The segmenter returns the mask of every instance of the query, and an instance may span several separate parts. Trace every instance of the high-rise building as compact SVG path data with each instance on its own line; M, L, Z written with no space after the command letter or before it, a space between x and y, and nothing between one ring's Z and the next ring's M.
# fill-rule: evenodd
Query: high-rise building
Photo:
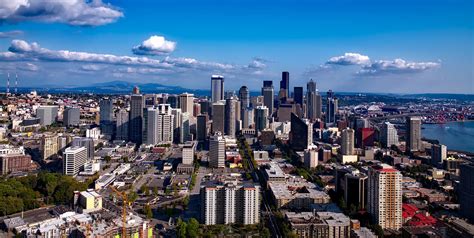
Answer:
M281 94L279 100L280 98L280 102L284 103L290 96L289 85L289 72L284 71L283 73L282 71L282 78L280 82L280 90Z
M274 93L273 82L271 81L264 81L264 86L262 87L263 105L267 107L269 112L269 115L272 115L274 110Z
M359 137L357 140L357 146L360 148L364 148L368 146L374 146L375 134L375 130L372 128L362 128L357 130L359 131L358 135Z
M182 162L183 164L192 165L194 161L194 156L197 143L194 141L189 141L184 144L182 150Z
M257 133L262 130L268 127L268 125L269 109L265 106L259 106L255 108L254 113L255 119L254 117L255 129Z
M173 141L176 143L184 143L184 135L183 120L183 116L182 112L180 108L173 108L171 109L171 113L174 117L173 130L173 137L174 135Z
M291 115L292 113L296 113L296 106L295 104L283 103L284 104L280 104L277 110L276 119L276 121L280 122L284 122L292 120L291 119Z
M301 105L303 105L303 87L294 87L294 97L293 95L294 101L295 103Z
M198 141L205 141L207 137L208 132L207 128L208 120L208 115L204 114L205 115L198 115L197 118L197 122L196 137Z
M72 176L76 176L83 167L84 165L87 161L87 149L84 147L73 146L73 147L66 148L65 153L64 151L63 166L63 173L66 175Z
M359 172L354 173L349 173L345 175L344 180L344 199L348 207L354 206L359 209L365 209L367 204L367 175Z
M220 132L224 133L225 131L225 101L220 101L213 103L212 110L212 133Z
M382 125L380 132L380 139L383 146L387 148L391 147L393 145L398 145L398 135L397 131L395 127L392 123L388 122L384 122Z
M311 79L307 84L307 94L306 98L307 102L307 118L313 121L322 117L322 99L317 90L316 83Z
M44 105L39 107L38 107L36 111L36 116L39 118L41 127L42 126L48 126L55 122L57 122L56 121L58 114L58 106Z
M355 151L354 150L354 130L349 128L347 128L343 130L341 134L341 154L344 155L353 155Z
M242 121L242 128L248 128L253 125L254 125L254 109L251 107L250 107L243 110L241 115Z
M94 142L93 138L83 137L74 137L72 141L72 146L75 147L82 147L86 148L86 154L88 159L93 159L95 151Z
M117 113L116 124L116 138L117 140L121 140L128 141L129 139L128 135L129 131L129 112L124 109L122 109Z
M225 166L225 140L221 133L220 132L216 132L210 139L209 148L209 163L210 167L217 168L224 168Z
M20 154L0 154L0 175L6 175L13 172L25 172L30 170L32 164L31 157L30 155Z
M160 104L155 107L148 108L147 117L148 117L147 122L147 144L154 145L162 143L173 143L173 132L174 128L173 125L174 121L174 117L171 112L171 108L169 104Z
M437 167L439 168L443 167L444 162L447 158L447 146L440 144L433 144L431 148L431 159L432 165Z
M422 146L421 139L421 118L419 117L407 117L406 122L406 150L407 152L411 152L420 151Z
M179 143L183 143L186 141L188 141L193 140L191 132L191 117L192 117L190 113L182 113L182 131L181 129L182 135L182 141Z
M338 99L335 97L333 92L331 91L333 90L329 90L327 93L326 112L326 123L334 124L336 121L336 115L338 112Z
M305 120L301 118L299 118L296 114L292 113L291 116L291 123L290 140L291 148L294 150L299 151L303 151L313 144L313 125L309 120Z
M237 100L233 97L226 99L225 112L225 134L232 137L235 137L236 133L236 104Z
M220 75L212 75L211 78L211 97L212 103L214 103L224 99L224 77Z
M201 197L201 213L202 223L206 225L225 224L242 224L247 225L259 223L260 205L260 187L257 185L249 183L230 183L210 183L201 187L200 195Z
M190 113L191 115L193 114L194 96L195 95L187 93L183 93L179 95L179 108L181 108L182 113Z
M64 109L63 116L63 122L64 126L68 127L73 126L78 126L80 123L80 108L76 107L67 107Z
M101 133L109 139L113 137L114 131L113 115L114 110L113 101L113 100L109 98L106 98L101 100L100 101L99 105L100 109L100 125Z
M392 229L399 230L402 226L402 176L400 172L387 164L380 164L369 167L368 176L368 198L367 205L369 214L371 215L374 222L382 227L382 229Z
M460 210L461 215L465 217L472 223L474 223L474 207L473 203L474 199L474 163L466 163L460 165L460 182L458 190L457 188L460 206Z
M58 146L58 136L56 135L44 135L41 139L41 149L42 159L45 160L49 159L57 155L58 151L59 151Z
M169 103L172 108L179 108L179 99L178 95L168 95L166 102L168 105Z
M250 105L250 99L249 88L248 90L247 86L242 86L239 91L239 99L241 104L241 108L244 109L249 107Z
M316 149L308 149L304 150L304 165L309 168L316 168L318 164L318 150Z
M132 94L131 97L130 105L130 109L129 116L130 114L129 127L129 140L137 144L141 144L142 143L143 121L143 116L144 100L142 95L140 94Z

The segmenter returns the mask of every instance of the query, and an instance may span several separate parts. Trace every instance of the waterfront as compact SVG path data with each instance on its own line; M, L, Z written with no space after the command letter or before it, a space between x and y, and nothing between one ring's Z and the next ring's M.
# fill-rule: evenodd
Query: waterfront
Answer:
M448 149L455 150L465 151L474 153L474 121L467 121L463 122L451 122L444 124L423 124L422 136L425 138L439 140L441 144L447 145Z

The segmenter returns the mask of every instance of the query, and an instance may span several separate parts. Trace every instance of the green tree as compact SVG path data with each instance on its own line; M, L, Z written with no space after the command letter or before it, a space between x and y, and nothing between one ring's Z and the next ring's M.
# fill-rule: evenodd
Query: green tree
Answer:
M144 212L147 218L150 219L153 217L153 212L149 204L146 204L144 207Z
M264 227L260 232L261 237L268 238L272 237L271 236L271 234L268 228Z
M191 218L188 222L187 227L187 233L188 237L194 238L199 236L199 223L195 218Z
M177 237L181 238L185 238L186 236L187 230L187 226L186 222L182 221L182 219L180 218L178 218L176 228Z

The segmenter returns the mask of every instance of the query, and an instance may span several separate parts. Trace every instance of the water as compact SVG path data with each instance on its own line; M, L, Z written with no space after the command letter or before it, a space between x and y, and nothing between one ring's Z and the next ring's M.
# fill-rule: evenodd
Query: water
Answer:
M439 140L440 143L446 145L449 149L465 151L474 153L474 121L468 121L464 122L451 122L444 124L423 124L422 137L430 139L434 139Z

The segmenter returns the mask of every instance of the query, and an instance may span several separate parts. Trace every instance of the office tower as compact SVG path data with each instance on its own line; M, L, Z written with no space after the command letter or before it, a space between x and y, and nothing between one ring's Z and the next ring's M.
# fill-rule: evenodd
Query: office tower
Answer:
M169 105L173 108L179 108L179 99L178 95L169 95L166 101L167 104L171 104Z
M197 123L196 136L198 141L205 141L207 137L208 132L207 128L208 120L208 115L204 114L205 115L198 115L197 118Z
M362 129L358 129L359 134L358 132L357 146L360 148L364 148L368 146L374 146L375 134L375 130L372 128L360 128Z
M193 103L193 111L192 116L195 117L196 117L201 114L201 104L197 103Z
M236 133L236 104L237 100L235 98L231 97L231 98L226 99L225 112L225 134L232 137L235 137Z
M431 159L432 165L438 167L438 168L442 168L445 160L447 159L447 148L445 145L439 144L433 144L431 148Z
M58 148L58 136L54 135L44 135L41 139L41 149L42 159L45 160L50 159L56 155L57 155L59 149Z
M256 133L268 127L268 125L269 109L265 106L258 106L254 111L254 120Z
M402 176L400 172L387 164L380 164L369 167L368 176L368 198L367 205L369 214L371 214L373 221L384 229L393 229L397 230L401 228L402 224Z
M181 108L182 113L188 113L192 114L193 113L194 95L192 94L186 93L184 93L179 95L179 108Z
M210 167L217 168L224 168L225 166L225 140L221 133L217 132L210 138L209 149L209 163Z
M63 116L63 122L64 126L68 127L73 126L78 126L80 123L80 109L77 107L67 107L64 109Z
M313 140L313 125L309 120L305 120L301 118L299 118L296 114L292 113L291 116L291 123L290 140L290 144L292 149L298 151L303 151L308 148L312 144Z
M109 139L113 137L114 129L113 116L114 108L113 104L113 100L109 98L104 98L106 99L101 99L99 104L100 110L100 125L101 133L107 137Z
M210 115L211 103L207 100L202 100L200 101L199 102L200 106L201 104L200 109L201 109L200 114L205 114Z
M221 100L224 100L224 77L220 75L212 75L211 78L211 99L212 103L215 103Z
M284 98L280 98L281 100L279 101L284 102L285 102L287 98L291 97L290 96L289 77L289 72L284 71L283 73L282 71L282 78L280 82L280 91L281 91L285 92L283 94Z
M260 186L250 183L233 182L221 183L214 183L210 182L201 188L200 192L201 200L201 215L202 223L206 225L225 224L240 224L247 225L259 223L260 203Z
M174 126L173 128L174 121L174 117L171 112L171 108L169 104L160 104L155 107L151 107L147 109L147 144L154 145L162 143L173 143L173 134Z
M254 109L251 107L250 107L243 110L241 115L242 121L242 128L250 128L250 126L254 125Z
M266 106L268 109L269 115L270 117L273 113L274 109L274 95L273 82L271 81L265 81L263 82L264 86L262 87L263 105Z
M77 147L85 147L86 149L87 154L86 154L88 159L93 159L94 157L95 148L94 145L94 141L92 138L82 137L75 137L72 142L72 146Z
M192 165L194 161L194 156L197 143L194 141L189 141L184 144L182 150L182 162L183 164Z
M190 113L182 113L182 136L183 142L193 140L191 132L191 117L192 117Z
M56 120L58 115L58 106L52 106L46 105L48 106L42 106L38 107L36 111L36 115L40 120L40 125L43 126L48 126L52 124L57 121Z
M345 174L344 179L344 198L347 207L355 206L358 209L365 209L367 204L367 194L368 190L367 188L368 178L366 174L360 173L357 169L357 172Z
M241 109L244 109L249 107L250 105L250 97L249 88L248 90L247 86L242 86L239 91L239 98L241 105Z
M343 130L341 134L341 154L344 155L353 155L355 151L354 150L354 130L349 128L347 128Z
M143 96L140 94L132 94L131 97L130 105L130 109L129 116L130 114L129 127L129 139L130 141L139 145L142 143L143 121L143 113L144 103Z
M336 115L338 112L338 99L335 97L333 92L331 91L333 90L329 90L327 93L326 112L326 123L334 124L336 121Z
M291 114L294 113L296 114L296 105L294 104L283 103L285 104L280 104L277 110L276 119L276 121L281 122L291 121Z
M294 87L294 101L296 104L303 105L303 87Z
M419 117L407 117L406 122L406 152L411 152L420 151L422 143L421 142L421 118Z
M84 147L75 146L67 148L66 149L64 153L63 166L63 172L65 175L74 176L78 175L79 172L83 167L87 160L87 149Z
M177 108L172 108L171 111L171 113L174 117L173 129L174 133L174 137L173 141L176 143L184 143L184 134L183 121L183 117L181 109Z
M212 133L220 132L224 133L225 131L225 101L220 101L213 103L212 110Z
M316 83L311 79L307 84L307 94L306 98L307 102L307 118L311 120L311 121L315 121L317 119L321 118L322 102L321 96L319 94L316 87Z
M308 149L304 150L304 156L303 161L305 166L309 168L316 168L318 164L318 151L315 149Z
M387 148L391 147L393 145L398 145L398 135L397 131L395 127L392 123L388 122L384 122L382 125L380 132L380 139L383 146Z
M474 163L466 163L460 165L460 180L459 189L457 189L460 206L460 210L461 215L467 218L469 222L474 223L474 203L473 205L474 197Z
M116 138L117 140L121 140L128 141L129 139L128 135L129 131L129 112L124 109L122 109L117 113L116 122Z
M156 94L146 94L142 97L144 97L144 103L145 107L150 107L158 104L158 95Z

